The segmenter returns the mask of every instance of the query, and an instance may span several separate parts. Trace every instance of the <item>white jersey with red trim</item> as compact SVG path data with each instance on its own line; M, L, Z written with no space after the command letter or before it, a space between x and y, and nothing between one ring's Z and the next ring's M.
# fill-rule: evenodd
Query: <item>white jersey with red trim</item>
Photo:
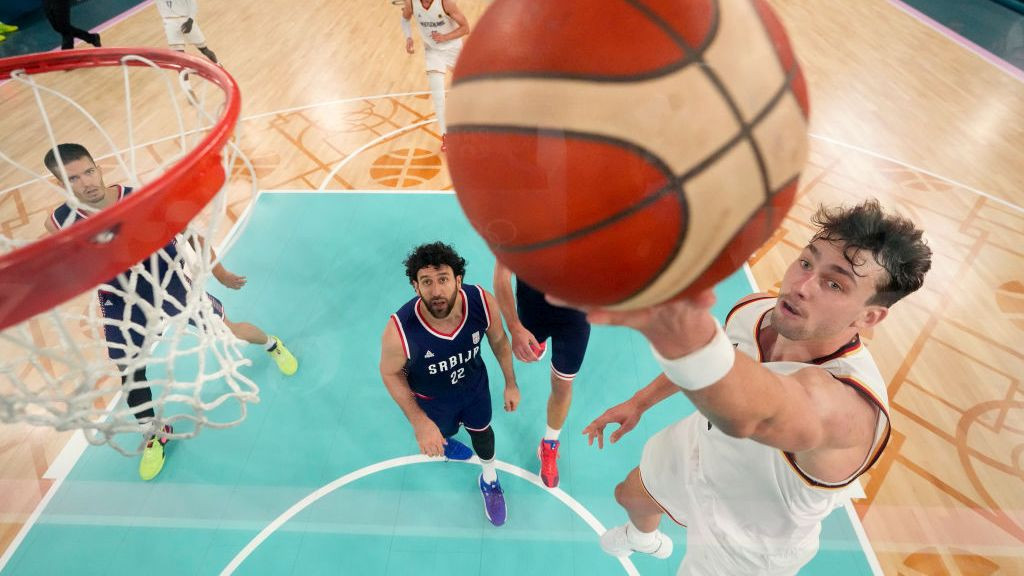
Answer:
M698 435L696 443L699 461L694 489L699 512L715 526L746 546L766 552L778 552L806 545L809 538L817 539L821 521L835 508L842 505L848 497L844 488L872 465L884 447L889 437L888 401L885 383L871 355L857 338L830 355L807 362L766 362L758 343L758 333L770 324L770 312L776 303L776 298L762 298L740 304L730 312L725 329L728 336L739 351L755 359L774 373L789 374L812 365L819 366L847 385L854 386L880 408L874 443L862 466L844 482L830 483L814 478L797 467L790 454L752 440L732 437L713 427L699 412L689 418L698 418L699 424L688 427Z
M460 49L462 45L462 38L437 43L430 34L435 31L441 34L446 34L458 28L458 24L444 11L443 0L433 0L429 8L424 8L421 0L411 0L413 7L413 17L419 25L422 39L426 48L446 50L451 49Z

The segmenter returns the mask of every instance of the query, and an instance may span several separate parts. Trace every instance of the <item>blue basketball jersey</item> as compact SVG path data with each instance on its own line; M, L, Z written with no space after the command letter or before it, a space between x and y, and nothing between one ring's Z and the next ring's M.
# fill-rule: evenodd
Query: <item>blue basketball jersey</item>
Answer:
M167 256L156 258L156 269L154 270L149 258L144 259L141 263L155 278L160 278L163 283L170 270L171 262L178 262L177 241L173 239L160 250ZM73 210L67 203L63 203L55 209L51 215L51 221L59 229L64 228L89 217L89 213L78 210ZM170 278L166 280L166 287L165 292L170 294L183 303L186 288L179 274L172 274ZM132 291L144 300L151 303L155 302L153 287L144 277L139 276L136 280ZM105 308L111 306L107 301L114 300L113 306L121 303L121 297L100 286L101 303ZM104 282L104 285L124 292L128 292L127 288L116 277ZM122 200L132 193L132 188L118 185L119 192L118 201Z
M438 398L466 392L488 384L487 372L481 355L481 342L485 337L490 324L490 312L485 299L483 290L477 285L464 285L460 291L462 296L463 318L461 325L451 334L443 334L430 326L419 306L420 298L415 297L400 308L392 317L399 333L407 360L405 369L410 387L416 395L426 398Z

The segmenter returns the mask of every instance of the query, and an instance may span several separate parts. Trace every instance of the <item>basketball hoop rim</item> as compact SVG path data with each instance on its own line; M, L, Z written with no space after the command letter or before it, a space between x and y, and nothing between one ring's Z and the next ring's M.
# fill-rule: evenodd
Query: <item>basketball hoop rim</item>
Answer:
M221 163L221 151L231 136L240 115L240 90L234 79L222 68L209 61L174 51L154 48L127 48L119 47L25 55L0 60L0 81L19 71L34 74L66 70L124 65L148 68L148 63L124 57L136 56L148 59L162 69L190 71L223 89L226 98L222 116L198 144L157 179L138 188L129 197L98 213L28 245L0 256L0 329L5 329L58 305L115 276L164 246L196 216L216 194L226 178ZM98 241L101 235L109 232L115 235L110 241Z

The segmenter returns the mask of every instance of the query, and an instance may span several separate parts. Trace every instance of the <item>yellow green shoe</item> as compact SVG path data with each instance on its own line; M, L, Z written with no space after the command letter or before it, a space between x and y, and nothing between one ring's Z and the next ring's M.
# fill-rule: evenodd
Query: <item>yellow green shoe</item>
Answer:
M165 445L169 442L168 438L154 436L149 439L143 451L139 466L139 474L142 480L147 481L151 480L159 474L163 467L165 459ZM170 434L174 430L168 425L164 425L163 430L164 434Z
M5 34L16 31L19 29L17 25L10 25L0 22L0 34Z
M0 42L2 42L6 40L6 36L5 36L2 34L0 34Z
M284 375L289 376L293 375L297 371L298 365L297 360L291 352L286 348L281 340L277 336L272 336L276 343L273 349L267 352L275 361L279 369Z

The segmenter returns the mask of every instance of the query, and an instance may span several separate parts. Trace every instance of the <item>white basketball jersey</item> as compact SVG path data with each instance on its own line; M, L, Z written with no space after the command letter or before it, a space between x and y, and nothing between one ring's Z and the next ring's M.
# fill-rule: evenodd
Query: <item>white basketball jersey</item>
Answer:
M433 0L428 10L424 9L421 0L411 0L413 7L413 16L420 26L421 36L426 47L438 49L445 49L460 48L462 44L462 38L438 43L433 40L431 33L435 31L441 34L446 34L458 28L457 23L444 11L442 0Z
M197 11L197 2L194 0L154 0L160 14L164 19L173 18L179 18L184 19L191 18L195 18Z
M814 365L821 367L843 383L856 388L880 408L873 446L862 465L856 472L842 482L830 483L812 477L797 466L791 454L751 440L731 437L714 427L699 412L690 417L699 419L699 423L689 429L698 434L699 472L695 488L698 505L712 524L753 549L776 553L797 548L818 537L821 520L848 498L844 488L870 467L879 456L889 437L888 401L885 383L870 354L857 338L828 356L805 362L766 362L758 342L758 333L768 325L775 298L761 298L739 305L731 311L726 323L726 333L738 350L760 362L769 370L786 374Z

